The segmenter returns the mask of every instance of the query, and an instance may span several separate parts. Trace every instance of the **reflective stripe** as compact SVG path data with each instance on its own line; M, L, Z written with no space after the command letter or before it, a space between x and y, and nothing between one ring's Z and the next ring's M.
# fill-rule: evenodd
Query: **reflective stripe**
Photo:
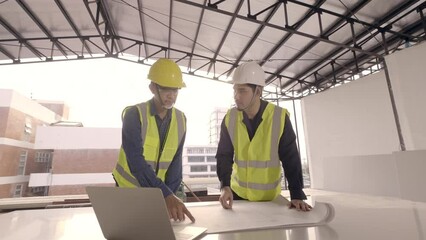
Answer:
M147 160L145 161L150 165L153 170L155 169L156 162L155 161L151 161Z
M256 160L239 160L235 159L234 162L238 167L243 168L249 167L254 168L261 168L276 167L280 167L280 161L266 160L268 161Z
M275 106L274 109L271 138L271 153L270 160L276 162L279 166L279 156L278 151L280 135L279 137L281 122L281 120L282 108L278 107Z
M281 178L278 180L272 183L266 184L255 183L249 182L245 182L239 181L235 176L234 179L240 186L244 186L244 187L256 190L275 190L281 182Z
M117 164L115 170L116 168L116 170L121 176L122 177L129 182L138 187L140 187L140 185L138 181L124 170L124 169L121 165Z
M159 164L159 169L162 169L167 170L171 163L172 162L164 162L160 161ZM152 161L146 160L147 163L151 166L154 171L156 166L156 161Z
M236 124L237 110L238 109L234 108L230 110L229 115L229 124L228 129L229 135L232 143L234 147L235 145L234 139L235 137L235 128Z
M168 169L169 165L170 167L171 162L161 162L160 160L159 165L159 169L166 169L164 170Z
M183 114L182 112L176 109L175 110L177 120L178 132L178 143L180 143L183 137L184 133L184 129Z

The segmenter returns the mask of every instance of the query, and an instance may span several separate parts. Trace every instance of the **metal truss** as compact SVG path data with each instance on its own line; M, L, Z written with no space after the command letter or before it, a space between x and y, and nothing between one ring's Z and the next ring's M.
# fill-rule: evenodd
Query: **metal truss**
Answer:
M278 101L301 98L342 84L354 80L356 76L379 70L382 65L383 57L393 51L397 51L405 44L415 44L425 40L426 20L424 14L425 2L413 8L418 1L405 1L373 23L364 22L356 18L356 14L371 1L367 0L359 1L342 15L321 7L326 0L318 0L312 5L297 0L279 0L264 9L253 9L250 4L250 0L228 0L237 3L233 11L221 9L221 5L227 0L214 1L208 0L200 1L180 0L170 1L169 28L167 45L152 44L146 40L146 28L143 11L143 0L137 0L136 8L139 12L139 21L142 34L141 39L134 39L118 35L113 25L107 2L82 0L98 34L86 35L82 34L61 0L53 0L74 32L74 36L53 36L52 34L24 0L16 0L19 5L45 35L45 37L25 38L0 15L0 24L14 37L10 39L0 39L0 52L11 61L0 62L0 65L39 62L43 62L110 57L147 65L149 58L161 56L167 57L178 56L177 62L184 60L188 63L187 69L184 73L223 82L242 61L266 26L286 34L259 61L262 66L293 36L301 36L312 40L294 56L272 72L266 71L269 88L265 88L263 98ZM178 3L198 8L200 13L191 50L187 51L172 48L173 6ZM231 18L212 57L195 53L199 32L207 10ZM236 19L256 24L257 28L236 59L223 59L219 55ZM335 49L294 76L287 76L283 73L291 66L298 63L304 55L319 43L325 43L333 45ZM416 15L418 20L400 31L392 30L392 24L409 15ZM319 36L301 30L308 19L317 15ZM331 40L336 32L343 27L349 27L352 34L348 40L342 41ZM304 8L306 14L294 22L289 22L288 13L293 7ZM284 12L285 21L281 25L270 23L271 19L279 10ZM323 20L326 15L338 19L324 30ZM38 41L51 41L51 46L48 50L35 46ZM34 54L32 59L22 59L21 51L24 48ZM67 45L67 40L78 40L81 47L77 50ZM138 56L128 58L126 50L137 48ZM240 14L242 6L247 6L248 15L244 16ZM219 65L227 71L220 72L216 70ZM204 64L195 64L194 59L202 60ZM16 51L7 50L5 46L13 46ZM348 54L352 54L352 59L347 59ZM355 32L361 25L362 31ZM206 76L201 70L211 75ZM376 41L373 47L371 41Z

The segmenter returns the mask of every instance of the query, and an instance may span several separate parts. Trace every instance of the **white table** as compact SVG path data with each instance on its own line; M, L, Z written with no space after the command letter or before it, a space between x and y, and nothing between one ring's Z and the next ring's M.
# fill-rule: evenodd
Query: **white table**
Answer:
M311 190L311 202L330 202L335 208L335 217L331 222L325 225L313 227L282 228L251 230L223 233L205 235L202 239L285 239L333 240L338 239L351 240L368 239L425 240L426 228L426 203L415 202L388 198L319 191ZM92 208L88 207L78 208L46 209L40 210L23 210L0 214L0 239L8 240L23 239L29 240L34 239L104 239ZM191 210L192 206L188 204Z

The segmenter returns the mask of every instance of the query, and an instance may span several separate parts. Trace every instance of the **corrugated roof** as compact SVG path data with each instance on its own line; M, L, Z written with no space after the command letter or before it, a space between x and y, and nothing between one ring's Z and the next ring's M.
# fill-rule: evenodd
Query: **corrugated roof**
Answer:
M264 97L283 98L296 98L327 89L337 84L354 79L353 75L372 72L380 68L383 55L425 40L426 23L425 14L426 1L378 0L374 1L354 0L309 0L305 1L281 0L102 0L96 1L78 0L0 0L0 65L5 64L111 57L148 65L161 56L176 60L185 73L226 82L237 65L247 61L258 61L266 71L268 85L265 89Z

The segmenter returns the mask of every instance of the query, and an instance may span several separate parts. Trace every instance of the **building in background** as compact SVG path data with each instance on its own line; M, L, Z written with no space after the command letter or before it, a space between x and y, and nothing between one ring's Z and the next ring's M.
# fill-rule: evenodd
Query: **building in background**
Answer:
M115 166L121 144L121 128L91 128L83 127L83 123L67 121L69 112L68 106L64 102L44 101L38 101L27 98L12 90L0 90L0 198L35 196L85 194L85 185L102 185L111 186L115 185L111 172ZM205 130L210 132L210 144L185 146L183 150L183 181L192 191L203 191L207 189L219 189L220 185L216 172L216 155L220 132L220 127L227 110L222 108L216 108L211 115L209 129ZM303 164L305 187L309 187L309 172L305 160Z
M9 197L36 196L45 195L47 191L46 187L28 188L29 176L32 173L44 173L49 172L51 168L52 150L34 149L35 138L37 131L37 126L46 126L52 123L68 119L69 109L63 102L43 101L38 101L29 99L12 90L4 89L0 89L0 197Z
M183 151L183 180L191 189L196 190L205 189L208 187L219 189L220 185L216 172L216 160L215 156L217 151L217 145L208 145L202 146L196 145L198 146L186 146Z
M217 108L211 113L210 117L209 128L209 144L217 146L219 141L220 135L221 124L224 117L226 115L227 109L223 108Z

